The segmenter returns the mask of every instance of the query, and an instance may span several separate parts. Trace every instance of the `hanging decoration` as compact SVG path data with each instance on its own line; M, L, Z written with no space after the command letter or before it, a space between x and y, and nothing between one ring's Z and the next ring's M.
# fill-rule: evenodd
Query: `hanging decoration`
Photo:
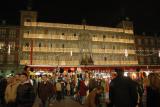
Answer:
M9 43L8 48L8 55L10 55L10 51L12 51L10 49L11 47Z
M126 48L125 51L125 57L128 57L128 52Z

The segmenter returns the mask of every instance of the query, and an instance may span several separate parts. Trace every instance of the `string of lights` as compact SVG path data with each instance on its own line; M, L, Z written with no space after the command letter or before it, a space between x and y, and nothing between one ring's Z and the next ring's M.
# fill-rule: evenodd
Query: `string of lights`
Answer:
M152 56L157 54L160 58L160 50L134 50L136 53L136 55L141 56ZM128 57L128 50L126 48L124 51L125 55L125 57Z
M160 50L134 50L136 53L136 55L141 56L152 56L157 54L160 58ZM128 57L129 56L128 51L126 48L124 51L125 57ZM10 47L12 46L8 45L8 54L9 56L11 52ZM73 53L72 54L72 50L70 53L71 57ZM58 55L59 57L59 54ZM57 55L56 54L56 56L57 56Z

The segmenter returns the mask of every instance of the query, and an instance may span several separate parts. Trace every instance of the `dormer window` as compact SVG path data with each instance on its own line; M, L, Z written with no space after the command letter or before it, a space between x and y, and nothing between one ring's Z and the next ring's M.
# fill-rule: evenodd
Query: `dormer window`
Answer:
M26 22L31 22L31 19L26 19Z

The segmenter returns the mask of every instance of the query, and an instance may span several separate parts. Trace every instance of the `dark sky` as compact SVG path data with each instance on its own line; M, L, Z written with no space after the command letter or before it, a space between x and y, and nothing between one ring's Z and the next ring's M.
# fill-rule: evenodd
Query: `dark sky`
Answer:
M99 0L33 0L33 10L39 11L38 12L38 21L52 22L69 23L81 24L82 19L86 19L87 24L91 25L108 26L115 26L121 20L125 17L129 17L131 21L135 22L134 23L135 32L140 34L144 32L151 34L156 33L160 33L160 8L159 3L150 0L127 0L127 2L122 0L103 0L105 1ZM26 9L28 0L1 0L0 7L0 20L4 20L3 19L7 20L8 25L9 24L18 24L19 22L20 10L24 10Z

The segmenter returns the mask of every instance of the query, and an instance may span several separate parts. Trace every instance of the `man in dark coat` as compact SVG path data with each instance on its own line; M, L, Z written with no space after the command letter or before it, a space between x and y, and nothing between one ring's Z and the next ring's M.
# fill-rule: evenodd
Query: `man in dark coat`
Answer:
M48 75L43 75L42 78L43 80L40 84L39 82L38 89L38 95L42 102L42 107L48 107L50 98L53 96L54 90L52 83L49 82L47 76Z
M21 84L18 86L17 91L17 107L32 107L35 100L35 94L33 86L31 84L27 74L25 73L24 73L20 74L20 76Z
M115 107L135 107L137 104L138 96L136 86L132 80L128 78L123 76L123 71L121 69L117 69L115 70L117 73L117 77L112 80L110 84L109 96L110 102L111 100L111 105Z

